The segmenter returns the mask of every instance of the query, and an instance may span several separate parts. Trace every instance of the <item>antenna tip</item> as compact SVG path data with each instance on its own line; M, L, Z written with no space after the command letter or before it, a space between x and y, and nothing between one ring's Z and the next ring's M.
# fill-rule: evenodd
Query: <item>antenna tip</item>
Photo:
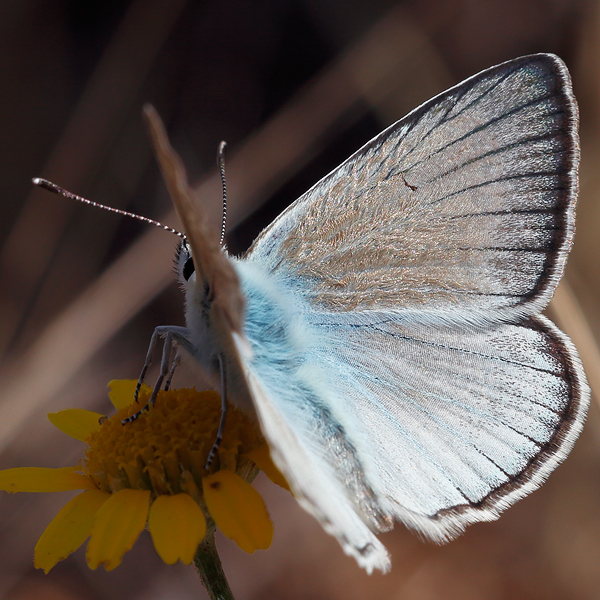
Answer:
M64 190L55 184L52 183L47 180L40 178L32 178L32 183L37 186L42 187L42 188L57 194L62 194Z

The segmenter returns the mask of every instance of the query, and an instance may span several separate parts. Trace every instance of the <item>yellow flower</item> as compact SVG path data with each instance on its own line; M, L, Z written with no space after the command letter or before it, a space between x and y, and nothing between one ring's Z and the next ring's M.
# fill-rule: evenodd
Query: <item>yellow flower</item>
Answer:
M95 569L102 564L108 571L119 565L125 552L131 548L147 523L156 550L165 563L172 564L179 560L190 565L207 529L207 519L211 520L246 552L268 548L271 544L273 528L262 498L250 484L260 468L276 483L286 488L286 482L271 461L268 448L256 424L234 407L230 407L223 439L209 472L205 468L206 459L215 439L221 412L221 400L215 392L198 392L192 389L171 390L160 393L154 406L135 421L123 426L120 421L136 412L149 399L150 389L143 385L139 404L132 403L135 381L112 381L110 398L118 413L110 418L87 410L69 409L48 415L51 422L63 432L87 444L85 455L79 466L59 469L43 468L17 468L0 471L0 490L12 492L43 492L73 490L85 490L65 505L43 533L36 546L34 564L46 572L77 549L89 537L86 556L89 567Z

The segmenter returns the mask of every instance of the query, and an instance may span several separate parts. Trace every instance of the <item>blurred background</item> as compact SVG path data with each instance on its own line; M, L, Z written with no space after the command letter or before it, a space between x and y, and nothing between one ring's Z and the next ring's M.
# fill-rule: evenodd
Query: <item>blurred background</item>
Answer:
M260 476L256 481L276 526L272 549L248 556L223 537L218 541L226 572L237 599L519 599L544 600L600 598L600 360L595 340L600 339L600 5L597 0L219 0L86 0L4 0L0 5L0 397L0 467L76 465L83 446L51 427L45 413L72 406L110 413L105 384L112 378L137 378L154 326L184 323L182 297L171 272L175 237L143 224L69 202L32 187L30 177L43 176L89 198L178 226L152 155L141 117L141 105L151 101L159 110L217 231L220 223L220 186L214 163L218 142L226 139L229 206L228 244L232 253L242 252L266 224L294 199L382 129L434 94L487 67L532 52L555 52L570 68L581 113L582 159L577 234L567 273L549 312L574 339L581 353L594 394L586 428L572 455L539 491L512 507L498 522L472 526L464 536L444 548L422 543L401 525L381 538L393 555L391 574L367 576L290 496ZM193 567L163 565L145 532L113 572L88 570L82 548L46 575L33 568L33 546L48 523L73 493L0 495L0 597L12 600L207 598Z

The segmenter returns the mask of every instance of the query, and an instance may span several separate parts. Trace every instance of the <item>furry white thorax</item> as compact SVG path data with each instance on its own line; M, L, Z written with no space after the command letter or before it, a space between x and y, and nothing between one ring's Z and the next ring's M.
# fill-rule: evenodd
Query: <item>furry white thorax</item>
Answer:
M191 255L186 245L182 244L176 258L176 268L179 280L185 295L185 318L187 332L185 336L190 345L178 343L183 355L189 355L193 360L187 362L192 368L197 367L210 385L217 391L221 392L219 355L224 356L226 372L228 401L249 414L256 414L251 397L235 356L232 352L230 344L215 327L211 316L208 286L198 279L195 270L186 281L183 274L185 264ZM197 289L199 285L206 287L203 294Z

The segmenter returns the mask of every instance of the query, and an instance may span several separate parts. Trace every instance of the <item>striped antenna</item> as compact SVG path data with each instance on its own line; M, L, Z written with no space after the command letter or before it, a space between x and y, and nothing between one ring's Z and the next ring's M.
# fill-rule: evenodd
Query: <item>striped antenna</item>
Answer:
M223 198L222 221L220 240L220 245L223 246L224 242L226 227L227 208L226 187L224 153L226 145L226 141L221 141L218 150L217 161L220 172L222 184Z
M174 234L185 240L185 235L171 227L149 218L101 204L87 199L70 192L59 186L47 180L39 178L33 178L32 182L36 185L61 196L111 212L126 216L151 224Z

